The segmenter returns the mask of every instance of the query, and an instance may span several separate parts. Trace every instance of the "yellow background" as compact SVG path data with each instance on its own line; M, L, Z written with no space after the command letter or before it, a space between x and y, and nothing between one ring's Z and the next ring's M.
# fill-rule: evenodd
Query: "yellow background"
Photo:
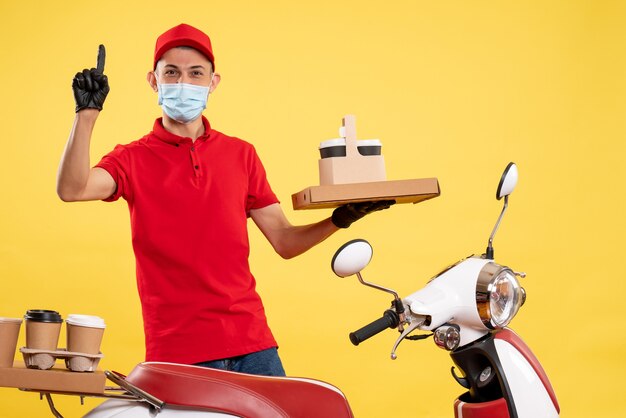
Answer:
M280 260L251 222L252 265L288 374L330 381L345 392L357 417L452 417L452 400L463 391L449 376L450 358L430 341L402 343L395 363L388 356L396 336L391 330L355 348L348 342L348 333L376 317L386 308L390 298L347 279L336 279L328 266L335 249L348 239L366 237L376 249L372 263L364 272L365 278L410 294L444 266L470 253L482 251L501 207L494 197L500 173L510 160L518 163L521 178L495 243L496 260L528 273L524 282L529 299L512 325L536 353L550 377L566 417L623 417L626 413L623 398L626 341L624 320L624 253L626 97L626 3L619 1L325 1L172 1L40 2L25 0L0 4L0 111L1 119L0 316L18 317L32 307L99 315L107 320L102 367L127 372L143 358L143 339L126 205L101 203L63 204L55 195L56 168L74 117L71 81L75 72L95 64L98 43L105 43L111 91L93 137L93 163L117 144L130 142L149 131L160 110L145 80L157 34L182 21L200 27L211 36L222 82L205 112L216 129L255 143L289 219L296 224L318 221L330 211L293 212L290 194L317 183L317 143L335 137L343 115L356 114L358 138L381 138L389 179L438 177L443 191L439 198L417 205L400 205L370 217L294 260ZM48 417L47 405L34 394L1 388L0 417ZM56 397L57 406L67 417L80 416L100 401L89 399L83 407L75 397Z

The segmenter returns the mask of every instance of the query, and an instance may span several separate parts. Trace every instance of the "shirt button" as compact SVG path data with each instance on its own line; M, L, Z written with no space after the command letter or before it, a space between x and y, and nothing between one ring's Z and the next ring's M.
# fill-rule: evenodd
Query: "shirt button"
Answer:
M191 150L192 152L195 151L195 147L191 147Z
M199 169L199 165L195 165L194 167L196 170Z

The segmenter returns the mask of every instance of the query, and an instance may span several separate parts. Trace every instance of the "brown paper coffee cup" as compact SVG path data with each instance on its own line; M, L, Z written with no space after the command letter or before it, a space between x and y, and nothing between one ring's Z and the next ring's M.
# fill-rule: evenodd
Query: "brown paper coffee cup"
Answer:
M26 348L55 351L57 347L61 328L63 321L60 315L56 311L44 310L28 310L25 316L26 330Z
M75 352L89 354L99 354L100 348L105 328L105 324L103 319L96 316L71 314L66 320L67 326L67 350L70 352Z
M13 365L19 333L21 327L22 319L18 318L0 318L0 368L11 368Z

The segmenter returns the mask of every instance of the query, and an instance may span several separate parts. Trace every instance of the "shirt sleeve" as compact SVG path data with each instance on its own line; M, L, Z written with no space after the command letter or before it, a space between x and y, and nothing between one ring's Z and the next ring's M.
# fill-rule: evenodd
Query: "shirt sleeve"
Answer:
M128 201L130 198L129 171L128 153L123 145L118 145L110 153L104 156L96 166L105 170L112 176L116 184L116 189L114 193L102 201L111 202L115 201L122 197Z
M280 202L272 190L267 178L265 170L261 161L253 146L250 158L248 192L246 208L246 212L249 217L251 209L258 209Z

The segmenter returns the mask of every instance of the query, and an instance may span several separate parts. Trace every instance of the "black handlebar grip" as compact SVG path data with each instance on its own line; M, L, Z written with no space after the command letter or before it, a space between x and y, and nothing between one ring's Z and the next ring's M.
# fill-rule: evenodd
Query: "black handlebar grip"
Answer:
M356 331L349 334L350 340L355 346L388 328L394 328L398 326L399 322L399 318L395 311L391 310L386 310L382 317L376 320Z

